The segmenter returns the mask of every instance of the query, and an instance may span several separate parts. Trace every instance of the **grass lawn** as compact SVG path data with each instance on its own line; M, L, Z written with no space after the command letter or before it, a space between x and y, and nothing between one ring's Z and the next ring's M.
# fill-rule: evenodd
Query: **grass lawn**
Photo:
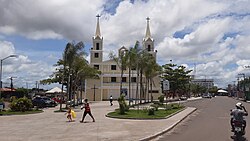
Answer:
M9 110L5 111L1 111L0 114L1 115L21 115L30 114L34 114L44 112L41 110L35 110L22 112L18 112Z
M179 106L181 107L177 107L173 109L167 109L169 110L161 109L157 110L159 111L154 111L154 115L148 115L148 110L144 109L141 110L131 109L123 115L119 114L119 109L118 109L113 112L108 113L107 116L110 117L117 118L134 119L162 119L167 117L168 116L181 110L185 107L183 106Z

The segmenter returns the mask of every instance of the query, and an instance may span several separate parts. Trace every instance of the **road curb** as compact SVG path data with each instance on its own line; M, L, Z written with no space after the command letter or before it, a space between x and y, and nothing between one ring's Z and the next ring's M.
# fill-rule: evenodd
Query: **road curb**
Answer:
M182 121L190 115L195 111L198 109L195 108L191 111L181 119L165 129L164 130L149 136L138 140L141 141L149 141L161 135L162 135L167 132L171 130L172 129Z

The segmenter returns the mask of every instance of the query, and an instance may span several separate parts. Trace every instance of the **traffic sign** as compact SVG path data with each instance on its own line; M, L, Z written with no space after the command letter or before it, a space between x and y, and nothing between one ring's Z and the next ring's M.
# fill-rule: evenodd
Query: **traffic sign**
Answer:
M163 91L166 91L170 89L169 81L168 80L164 80L163 83Z

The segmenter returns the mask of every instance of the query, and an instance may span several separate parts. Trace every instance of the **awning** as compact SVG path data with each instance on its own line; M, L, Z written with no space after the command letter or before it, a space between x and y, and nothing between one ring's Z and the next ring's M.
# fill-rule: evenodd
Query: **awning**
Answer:
M56 87L52 88L51 90L44 92L47 93L61 93L62 91L60 88ZM65 91L62 92L65 93Z
M221 90L216 91L219 93L229 93L227 91L221 89Z

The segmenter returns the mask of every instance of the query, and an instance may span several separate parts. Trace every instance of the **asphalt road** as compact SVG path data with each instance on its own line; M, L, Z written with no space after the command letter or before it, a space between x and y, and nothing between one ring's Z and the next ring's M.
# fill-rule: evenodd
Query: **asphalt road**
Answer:
M182 122L169 132L157 138L156 140L161 141L232 141L231 136L234 134L229 130L231 130L230 121L230 109L233 109L238 101L232 98L224 97L219 96L211 99L205 99L194 101L188 102L184 104L191 107L196 107L197 109L195 112L184 120ZM246 141L250 140L250 116L246 117L246 121L247 119L246 136L245 134ZM250 103L246 103L242 102L246 108L250 113Z

